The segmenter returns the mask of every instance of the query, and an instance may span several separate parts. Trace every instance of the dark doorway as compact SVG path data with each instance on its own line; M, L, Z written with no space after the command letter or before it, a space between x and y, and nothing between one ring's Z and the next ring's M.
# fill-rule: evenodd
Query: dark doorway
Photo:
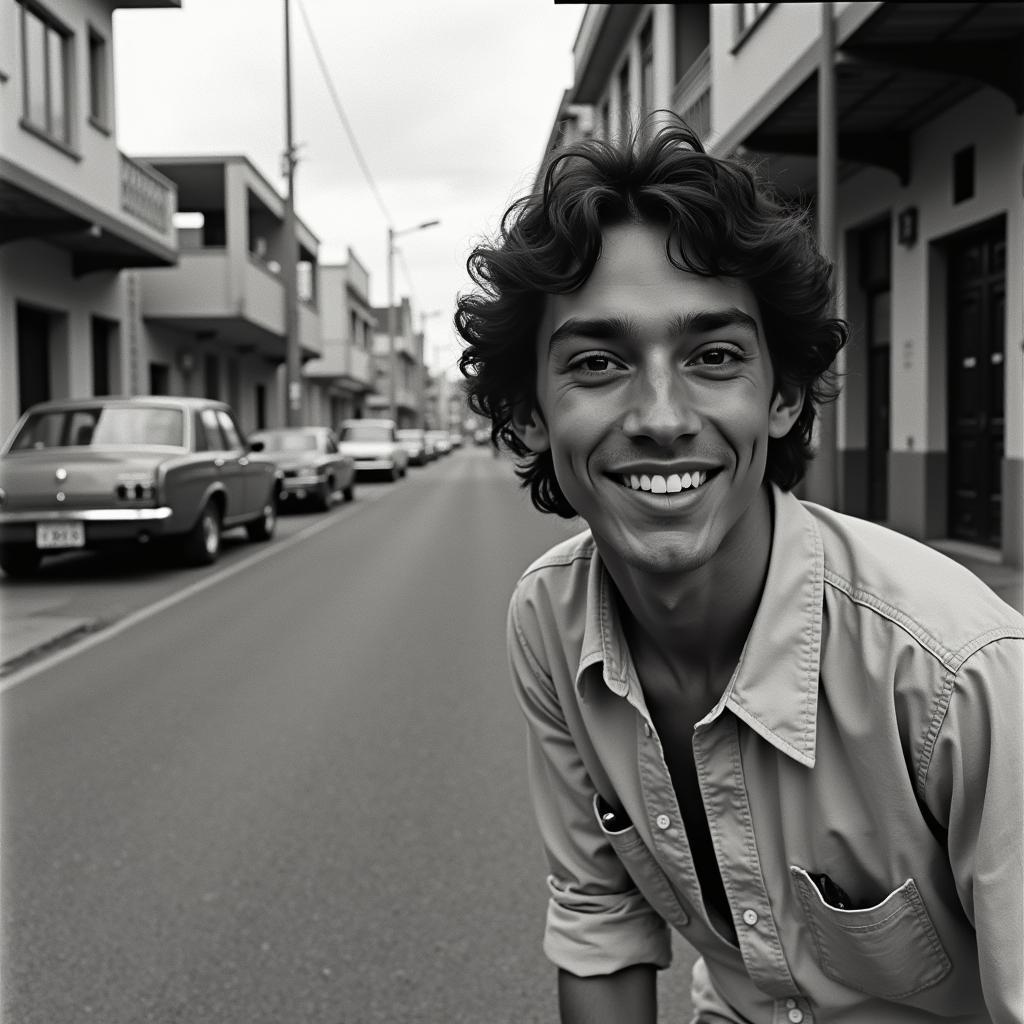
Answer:
M952 537L995 546L1001 545L1001 476L1005 434L1004 397L1006 250L1005 221L1001 218L978 229L956 237L948 247L948 359L949 497L949 532Z
M867 356L867 517L877 522L888 519L888 469L890 445L891 373L891 229L888 219L861 232L860 261L860 283L865 295Z
M112 394L112 374L114 337L117 325L111 321L95 316L91 318L92 366L92 394L98 396Z
M155 362L149 363L149 395L170 395L170 367L166 364Z
M44 311L18 304L16 321L18 358L19 413L38 402L47 400L51 397L50 374L50 315Z

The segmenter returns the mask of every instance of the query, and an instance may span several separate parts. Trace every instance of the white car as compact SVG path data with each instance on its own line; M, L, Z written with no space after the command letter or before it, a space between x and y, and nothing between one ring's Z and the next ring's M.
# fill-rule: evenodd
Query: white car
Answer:
M349 456L354 460L357 476L384 474L393 482L406 475L408 463L408 453L398 440L395 421L389 419L349 419L342 422L338 429L339 451Z

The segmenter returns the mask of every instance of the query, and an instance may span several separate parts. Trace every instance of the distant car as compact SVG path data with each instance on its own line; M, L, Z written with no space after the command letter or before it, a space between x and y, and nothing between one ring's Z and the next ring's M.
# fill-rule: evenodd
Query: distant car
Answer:
M0 453L0 567L11 576L32 575L47 555L126 543L175 542L185 563L198 565L214 563L220 553L222 530L244 525L251 540L270 540L276 528L279 480L276 465L247 443L228 404L204 399L160 397L104 397L53 401L34 405L22 416Z
M406 451L410 465L419 466L425 465L431 459L431 450L427 443L425 430L421 428L406 428L397 430L397 437L399 442Z
M464 442L463 435L459 432L451 432L449 436L449 440L452 451L462 448Z
M346 502L354 499L355 465L352 457L340 452L335 432L328 427L309 426L258 431L250 435L250 441L262 443L264 453L275 461L282 476L280 496L284 502L311 501L324 510L330 509L339 493Z
M427 432L427 436L438 455L445 455L450 453L452 449L448 431L444 430L432 430Z
M367 418L363 419L349 419L342 422L338 431L340 451L354 459L357 477L385 473L393 482L406 475L409 455L398 441L395 422L391 419Z
M475 430L473 434L474 443L478 446L489 444L491 441L491 432L489 428L485 427L480 427Z

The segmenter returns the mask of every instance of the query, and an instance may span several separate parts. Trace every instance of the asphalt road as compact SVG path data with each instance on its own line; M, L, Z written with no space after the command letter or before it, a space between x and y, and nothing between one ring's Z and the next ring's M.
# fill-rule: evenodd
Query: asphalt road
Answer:
M47 594L93 613L98 624L129 623L113 636L100 632L3 693L3 1020L16 1024L138 1024L359 1024L363 1022L516 1023L555 1021L554 976L539 947L545 901L544 866L526 793L522 722L507 683L503 616L518 573L547 546L578 528L535 513L515 484L510 465L472 448L417 471L398 484L363 487L354 503L322 516L285 517L281 537L267 545L234 544L214 570L178 573L168 567L58 565L33 584L4 591L6 607ZM686 950L662 981L662 1021L687 1021Z

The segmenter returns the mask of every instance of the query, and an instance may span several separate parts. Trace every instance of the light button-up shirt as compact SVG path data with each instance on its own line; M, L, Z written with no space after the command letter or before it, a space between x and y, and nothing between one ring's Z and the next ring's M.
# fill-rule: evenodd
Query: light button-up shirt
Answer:
M509 609L509 651L517 695L528 721L530 785L550 868L545 950L552 962L578 975L605 974L638 963L669 964L669 924L702 954L693 978L695 1007L730 1021L857 1024L946 1020L1019 1024L1022 1018L1022 716L1024 621L967 570L929 548L883 528L803 502L775 488L773 546L763 597L738 665L718 704L694 727L693 754L706 815L731 914L725 921L705 906L672 781L617 615L612 583L587 532L553 548L522 575ZM821 874L850 896L849 909L826 901L818 885ZM610 829L600 817L599 798L626 824Z

